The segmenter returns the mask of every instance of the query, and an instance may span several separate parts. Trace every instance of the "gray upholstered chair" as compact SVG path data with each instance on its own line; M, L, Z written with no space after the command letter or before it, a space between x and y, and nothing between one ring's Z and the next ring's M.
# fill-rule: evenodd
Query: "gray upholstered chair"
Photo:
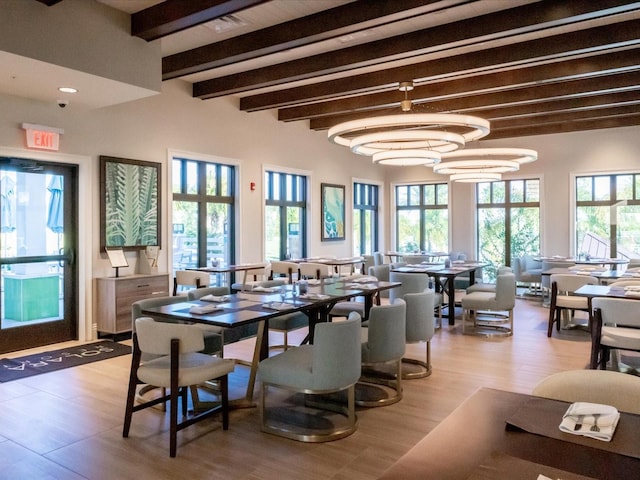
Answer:
M540 381L533 389L533 395L572 403L577 402L586 402L610 405L621 411L640 415L640 378L630 375L618 372L598 370L571 370L554 374Z
M329 318L332 319L335 317L348 317L350 313L354 312L358 313L361 317L364 317L365 303L359 298L354 298L348 301L339 302L335 304L329 313ZM375 266L369 267L368 274L370 276L375 277L380 281L389 281L389 265L386 264L379 267ZM379 293L378 302L381 297L388 298L389 294L388 289Z
M378 251L373 253L374 261L374 266L376 266L384 264L384 257L382 253Z
M430 375L432 371L430 342L435 333L435 326L434 305L436 294L431 290L426 290L420 293L406 293L403 298L406 304L406 344L425 343L425 360L421 360L404 357L402 363L417 365L421 368L417 371L403 371L402 375L403 379L408 379L423 378Z
M611 356L611 350L623 350L640 352L640 305L636 299L630 299L597 297L592 300L593 315L592 332L592 349L590 366L593 370L599 366L604 371ZM640 405L640 396L636 400Z
M587 275L571 274L554 274L550 276L551 288L551 294L549 312L548 329L547 334L550 338L552 334L553 324L556 323L557 332L560 330L561 316L562 311L567 311L572 315L576 310L587 312L589 319L589 326L591 322L591 313L588 298L574 295L573 292L584 285L594 285L598 284L598 279Z
M362 360L363 374L358 385L369 383L383 383L393 388L393 396L384 396L373 399L369 399L360 395L360 389L356 386L356 404L361 406L374 407L388 405L395 403L402 399L402 358L405 354L406 340L406 302L401 299L395 299L392 304L386 305L374 306L369 313L368 326L362 328ZM376 374L375 367L381 365L391 365L393 369L392 379L388 379L386 373L382 382Z
M282 344L270 345L270 349L278 349L282 348L285 351L289 349L289 339L288 334L292 331L300 329L308 326L308 318L306 314L302 312L294 312L289 314L281 315L268 320L269 331L280 332L283 336L283 340ZM261 283L259 286L270 288L271 287L280 286L281 284L279 279L274 279Z
M463 334L472 334L489 336L494 335L513 335L513 321L516 293L516 285L515 274L507 273L496 277L496 292L474 292L463 297L461 301L463 310L462 329ZM471 319L473 327L470 331L466 325Z
M181 294L186 295L186 291L195 288L199 288L208 287L210 284L210 274L207 272L203 272L192 270L179 270L175 272L173 292L173 295L177 295Z
M467 294L472 293L477 291L488 292L495 292L496 287L496 283L484 283L480 282L472 285L467 288L466 291ZM507 266L503 266L498 268L497 272L497 276L507 273L513 273L512 268Z
M374 255L362 255L364 261L362 265L362 269L361 273L363 274L367 274L369 270L370 267L375 266L375 262Z
M544 268L541 261L537 261L531 255L525 255L514 259L512 266L517 284L525 284L528 288L530 294L539 294L542 281L542 272Z
M321 442L339 439L348 436L357 429L357 421L355 410L355 385L361 375L360 316L353 312L346 321L319 323L315 328L313 345L304 345L263 360L258 366L258 377L261 382L260 407L262 431L300 441L309 442ZM338 412L346 417L346 422L341 422L322 416L323 430L316 430L310 426L318 423L318 409L304 413L294 406L295 414L289 415L272 415L272 410L267 406L268 392L271 387L305 394L305 403L310 396L324 395L347 390L347 406L340 408ZM295 424L296 419L301 419L301 423Z
M389 290L389 298L392 303L396 299L402 299L406 293L419 293L429 288L429 278L427 274L421 273L408 273L392 271L389 274L389 281L394 282L400 282L401 286Z
M169 402L170 406L169 422L170 428L170 456L175 458L177 449L177 432L195 423L221 412L224 431L228 429L228 374L234 371L234 361L200 353L204 348L204 337L201 330L192 325L158 322L149 317L142 317L135 320L136 329L133 338L133 351L123 430L123 437L128 437L132 418L134 412L159 404ZM182 416L187 417L187 388L215 378L219 381L221 392L221 402L212 408L178 422L178 400L181 399ZM136 389L140 383L169 388L169 394L135 405ZM152 358L143 361L143 353Z

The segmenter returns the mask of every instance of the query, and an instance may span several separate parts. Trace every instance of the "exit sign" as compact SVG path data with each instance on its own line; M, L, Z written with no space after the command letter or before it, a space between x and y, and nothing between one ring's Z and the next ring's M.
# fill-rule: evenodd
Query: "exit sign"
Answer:
M28 148L33 148L54 151L59 151L59 144L60 134L64 134L64 130L59 128L40 125L22 123L22 127L26 132L26 142Z

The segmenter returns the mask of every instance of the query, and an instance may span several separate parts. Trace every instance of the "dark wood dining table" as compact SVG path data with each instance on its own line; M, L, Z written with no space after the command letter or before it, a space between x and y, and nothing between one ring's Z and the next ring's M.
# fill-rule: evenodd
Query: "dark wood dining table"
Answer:
M622 412L612 440L608 442L562 432L558 427L570 403L487 388L481 388L464 402L383 474L379 479L392 480L401 479L406 480L431 478L441 480L490 479L494 480L535 479L541 474L553 479L572 480L594 478L605 480L637 479L640 475L640 443L637 438L640 427L640 416Z
M448 318L449 325L455 325L455 277L469 273L469 285L475 284L475 274L476 270L487 266L490 264L477 262L465 262L463 263L452 263L450 267L445 267L445 263L413 264L393 268L392 271L407 273L426 274L435 278L435 288L436 292L447 294L447 313L441 316Z
M370 281L365 283L357 283L350 279L336 281L328 280L316 283L312 282L307 285L308 292L306 296L293 296L295 290L293 284L260 291L241 292L229 295L225 301L217 303L200 300L188 301L145 309L141 313L160 319L176 320L225 328L235 328L245 325L257 323L258 327L250 374L245 397L231 403L236 407L254 406L253 397L257 367L260 361L268 356L268 320L279 316L297 312L304 312L309 317L309 342L313 343L313 333L315 324L328 320L328 314L336 303L363 296L365 304L365 320L380 292L402 285L397 282ZM203 307L217 305L218 309L202 314L193 313L192 307ZM283 303L280 293L283 289L287 293Z

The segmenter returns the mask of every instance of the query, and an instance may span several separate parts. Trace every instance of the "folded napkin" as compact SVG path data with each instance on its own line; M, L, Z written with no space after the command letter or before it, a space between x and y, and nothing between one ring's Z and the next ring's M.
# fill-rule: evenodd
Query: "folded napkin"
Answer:
M466 262L463 260L455 260L450 263L454 264L463 264Z
M640 285L627 285L623 287L625 291L629 291L640 292Z
M619 412L615 407L607 405L584 402L576 402L571 405L566 412L559 427L561 431L572 434L585 436L603 441L611 441L620 416ZM596 432L592 429L596 424Z
M365 290L373 289L377 288L377 284L367 283L357 283L351 282L353 283L347 283L345 284L345 288L349 288Z
M280 311L294 308L293 305L285 303L277 302L272 302L268 303L262 304L262 307L267 309Z
M200 315L204 314L211 313L217 310L222 310L225 308L219 305L206 305L204 306L192 306L189 310L190 313L195 314L200 314Z
M277 288L265 287L259 286L255 286L257 287L253 287L251 291L256 292L263 292L272 293L280 290Z
M352 278L352 282L355 283L364 283L377 282L378 280L376 277L372 276L360 276L358 277Z
M330 298L330 297L331 296L322 294L314 293L306 293L308 294L299 295L300 300L301 299L318 300L322 300Z
M214 302L218 302L218 303L222 302L226 302L231 298L227 295L217 296L211 294L207 294L199 299L203 301Z
M318 285L322 282L321 281L320 279L310 279L306 280L307 284L312 285Z

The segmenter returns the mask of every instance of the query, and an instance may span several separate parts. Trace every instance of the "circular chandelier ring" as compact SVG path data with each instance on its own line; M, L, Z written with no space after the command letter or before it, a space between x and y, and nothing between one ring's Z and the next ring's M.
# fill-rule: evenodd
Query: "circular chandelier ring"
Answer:
M442 159L469 160L477 160L482 161L485 159L506 160L518 162L520 164L529 163L537 160L539 154L535 150L519 148L480 148L476 149L468 149L444 154Z
M414 149L426 149L438 151L439 148L454 150L465 146L465 141L462 135L449 132L430 130L416 130L414 131L397 131L377 132L363 135L353 138L350 142L349 146L354 153L362 155L371 155L377 152L393 150Z
M446 161L433 166L434 173L445 174L472 173L474 172L483 173L502 173L513 172L519 170L520 164L516 161L507 160L481 159L476 160L468 160Z
M431 166L440 162L441 155L437 152L428 150L419 150L404 149L400 150L394 150L377 152L373 154L372 158L373 164L378 164L398 166L417 166L415 165Z
M459 114L437 113L435 114L408 114L390 115L353 120L341 123L330 128L328 132L328 139L334 143L345 146L349 146L350 140L347 135L372 129L398 127L417 129L421 127L460 127L468 129L462 135L466 142L477 140L489 134L490 130L489 121L478 117Z
M500 173L491 173L475 172L473 173L462 173L454 174L449 177L451 181L466 183L476 183L488 181L497 181L501 180L502 176Z

